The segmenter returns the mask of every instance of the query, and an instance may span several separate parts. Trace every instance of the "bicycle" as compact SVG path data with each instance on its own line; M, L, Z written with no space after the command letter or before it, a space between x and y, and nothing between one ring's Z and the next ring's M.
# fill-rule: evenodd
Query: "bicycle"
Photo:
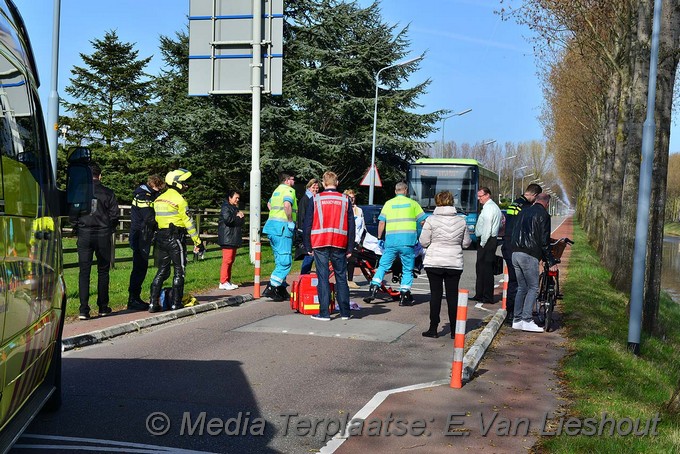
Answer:
M547 262L543 261L543 270L539 276L539 288L535 305L534 312L537 317L539 326L544 326L545 333L552 329L553 313L556 304L556 300L562 298L559 285L559 270L551 271ZM567 245L572 245L575 243L570 239L565 237L557 240L552 239L550 244L553 257L560 263L561 256Z

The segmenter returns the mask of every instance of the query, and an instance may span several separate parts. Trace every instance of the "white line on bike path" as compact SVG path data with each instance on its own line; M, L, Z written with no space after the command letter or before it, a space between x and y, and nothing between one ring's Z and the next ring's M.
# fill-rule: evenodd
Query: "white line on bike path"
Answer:
M361 409L353 416L352 420L365 420L374 411L392 394L422 389L444 385L449 383L451 379L443 379L435 381L407 386L379 392L375 394L373 398ZM318 452L321 454L330 454L335 452L348 438L347 434L338 433Z

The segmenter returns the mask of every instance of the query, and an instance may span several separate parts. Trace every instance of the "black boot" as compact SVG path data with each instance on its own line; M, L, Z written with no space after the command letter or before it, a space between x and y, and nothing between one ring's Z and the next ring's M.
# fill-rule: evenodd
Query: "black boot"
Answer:
M290 295L288 291L287 293L286 287L283 285L281 286L275 288L275 289L278 295L284 300L288 300L290 299Z
M269 297L272 301L277 302L281 302L286 300L284 299L286 299L281 291L282 290L286 291L280 286L278 287L272 287L271 295Z
M270 298L274 296L274 289L269 282L266 287L262 293L262 296Z
M431 324L428 330L424 332L422 332L422 337L438 338L437 325L433 325Z
M368 296L363 299L365 303L370 303L374 300L376 299L376 295L378 290L378 286L374 284L370 284L369 291L369 296Z
M127 305L127 309L130 310L138 310L142 311L147 310L149 309L150 305L142 300L139 296L131 296L128 301Z
M162 308L159 302L159 300L157 297L156 299L152 298L149 307L148 311L151 313L161 312Z
M400 297L399 306L412 306L414 300L412 296L410 291L405 291L400 292Z

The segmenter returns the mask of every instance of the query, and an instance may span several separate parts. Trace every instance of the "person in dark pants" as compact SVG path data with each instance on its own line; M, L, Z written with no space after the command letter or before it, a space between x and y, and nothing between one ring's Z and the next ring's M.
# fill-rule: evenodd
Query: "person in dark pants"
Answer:
M171 310L182 309L186 266L186 235L190 237L194 245L193 252L199 253L205 250L193 220L188 215L188 205L182 194L189 188L187 181L191 176L191 172L185 169L177 169L166 174L165 181L167 188L165 192L158 197L154 203L156 224L158 224L158 231L156 235L156 244L159 250L158 257L158 270L151 284L149 313L161 312L160 297L164 281L169 277L172 266L173 272L171 306Z
M112 235L115 231L119 218L119 209L116 197L112 190L101 183L101 169L97 163L91 162L89 166L92 173L94 188L91 213L73 221L74 228L77 233L77 245L79 269L79 298L80 302L79 319L86 320L90 318L89 295L89 288L93 256L97 258L97 273L98 277L97 292L98 315L104 316L112 312L109 306L109 273L112 255Z
M303 226L306 208L308 203L319 191L319 181L315 178L311 178L307 184L305 193L298 202L298 214L297 221L299 230L302 231L304 226ZM311 271L314 260L313 256L309 255L305 255L301 264L300 275L309 274Z
M512 247L511 243L513 231L515 227L517 218L523 209L529 207L535 200L537 195L542 192L542 187L534 183L527 186L523 195L517 198L506 210L506 216L505 229L501 249L503 257L507 265L508 275L508 285L506 299L506 306L507 314L513 315L514 311L515 299L518 286L516 273L512 261ZM512 325L512 316L506 317L506 324Z
M458 297L458 287L460 278L463 271L463 249L469 246L471 241L464 217L458 215L453 203L453 197L450 191L443 191L435 195L436 207L432 215L426 219L419 240L422 246L428 249L423 264L429 280L431 294L430 303L430 322L429 329L421 334L425 337L437 338L443 292L445 286L446 292L447 309L451 330L451 337L454 338Z
M475 233L478 242L477 249L476 276L476 296L470 299L488 304L493 303L494 279L493 267L497 245L497 237L500 226L502 213L491 197L489 188L485 187L481 187L477 193L478 199L483 207L479 215L475 229Z
M128 290L129 296L127 306L128 310L148 310L149 304L142 300L141 295L142 285L147 274L150 251L156 224L153 203L165 185L159 175L151 175L148 179L146 184L141 185L134 191L131 212L131 222L129 240L133 255L133 259Z
M303 232L304 244L308 254L313 255L318 275L318 290L319 314L310 316L313 320L326 321L331 321L329 310L330 298L330 275L329 264L332 265L336 283L336 295L342 320L350 320L349 288L347 284L347 259L351 256L354 246L355 228L351 202L347 196L337 191L338 179L336 174L331 171L326 171L322 179L324 190L308 200L303 223Z

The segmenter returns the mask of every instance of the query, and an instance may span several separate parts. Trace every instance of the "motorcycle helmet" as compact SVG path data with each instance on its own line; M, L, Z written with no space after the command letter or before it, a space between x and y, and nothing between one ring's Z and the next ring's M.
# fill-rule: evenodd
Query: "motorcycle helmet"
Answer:
M191 176L192 174L191 172L185 169L178 169L167 173L165 177L165 181L167 185L173 187L179 191L185 191L188 186L186 182Z

